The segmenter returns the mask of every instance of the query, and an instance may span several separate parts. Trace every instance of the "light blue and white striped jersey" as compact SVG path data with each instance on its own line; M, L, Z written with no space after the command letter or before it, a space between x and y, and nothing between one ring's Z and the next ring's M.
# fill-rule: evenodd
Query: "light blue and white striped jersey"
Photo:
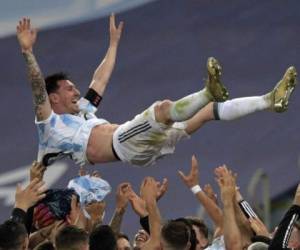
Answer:
M38 157L38 162L42 161L44 165L51 165L54 161L68 156L80 165L84 165L88 162L86 156L86 150L88 141L92 128L98 125L108 123L106 120L97 118L95 114L97 110L89 101L82 97L78 102L80 111L77 115L67 114L57 114L52 111L51 115L45 121L35 121L38 131L39 142Z

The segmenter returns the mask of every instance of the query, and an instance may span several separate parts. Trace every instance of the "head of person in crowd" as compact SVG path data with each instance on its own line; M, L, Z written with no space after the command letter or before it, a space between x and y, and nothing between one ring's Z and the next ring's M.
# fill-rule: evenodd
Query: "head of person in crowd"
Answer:
M114 232L113 231L110 226L106 225L99 225L92 231L90 235L89 242L90 250L116 250L117 248L117 239Z
M196 217L186 217L187 220L191 223L193 228L195 232L198 243L196 246L196 250L200 250L204 249L208 246L209 242L208 235L208 228L205 224L200 218Z
M35 228L40 229L52 224L57 220L65 220L72 215L72 209L75 209L71 206L79 205L79 197L77 193L72 189L65 188L67 189L50 189L46 191L46 197L39 202L34 208L33 221ZM75 203L77 204L72 204L72 202Z
M123 233L119 233L117 236L117 250L131 250L131 247L129 237L127 235Z
M28 248L28 236L27 231L24 225L20 223L11 220L7 220L2 224L0 226L0 250L27 250Z
M85 230L77 228L76 226L67 226L59 231L56 235L55 240L55 245L57 250L88 250L89 248L89 236L87 232Z
M269 247L269 245L264 242L255 242L251 244L250 244L247 249L248 250L267 250Z
M140 250L149 239L149 235L144 229L140 229L135 236L133 242L133 249L136 250Z
M187 220L183 218L178 218L180 219L172 220L168 221L163 225L161 233L161 243L164 250L195 250L198 242L196 238L196 235L191 223Z
M51 243L53 242L48 241L46 242L44 242L35 247L34 250L55 250L55 248L53 244Z
M49 98L50 103L52 108L56 113L61 114L66 113L75 114L79 112L79 108L77 103L80 97L80 93L74 84L69 79L68 75L64 72L60 72L49 76L45 77L46 88Z

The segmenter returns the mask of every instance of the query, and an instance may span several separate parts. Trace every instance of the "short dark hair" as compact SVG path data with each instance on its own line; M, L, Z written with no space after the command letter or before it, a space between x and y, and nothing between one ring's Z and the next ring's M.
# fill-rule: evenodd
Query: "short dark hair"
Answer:
M130 240L128 236L124 233L121 232L117 234L117 239L124 238L128 241L130 242Z
M59 88L58 81L63 80L69 80L68 74L64 72L59 72L48 76L45 79L46 86L46 90L48 94L48 95L55 92Z
M192 244L190 249L195 249L197 244L197 241L196 236L191 224L187 220L183 218L179 218L179 219L167 221L162 228L161 234L163 238L168 244L168 245L174 249L184 249L188 243Z
M49 242L44 242L35 247L34 250L55 250L54 246L53 246L52 242L48 241Z
M0 250L14 250L21 249L21 247L24 243L25 238L28 236L27 233L26 229L24 224L19 223L12 220L8 220L1 224L0 227Z
M208 239L209 232L208 228L202 219L201 219L197 217L187 216L189 217L185 217L192 225L196 226L199 230L204 236L204 237Z
M55 238L55 243L57 250L68 249L68 250L79 249L80 243L88 243L88 234L85 230L78 228L75 226L67 226L58 232Z
M91 232L89 242L89 249L92 250L115 250L117 245L117 242L115 234L109 225L99 225Z

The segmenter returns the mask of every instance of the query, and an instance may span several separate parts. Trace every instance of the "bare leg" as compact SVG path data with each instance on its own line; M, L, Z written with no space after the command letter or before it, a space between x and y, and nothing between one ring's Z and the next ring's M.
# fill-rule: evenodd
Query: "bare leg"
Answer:
M187 126L185 130L187 134L191 135L204 125L207 122L215 119L213 109L213 102L211 102L208 104L202 109L195 114L191 119L187 120Z

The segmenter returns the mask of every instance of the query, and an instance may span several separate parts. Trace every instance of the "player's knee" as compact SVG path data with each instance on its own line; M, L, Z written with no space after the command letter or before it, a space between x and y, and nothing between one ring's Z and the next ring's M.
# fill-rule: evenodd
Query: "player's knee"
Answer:
M169 100L163 100L157 104L155 108L155 112L156 120L163 123L168 124L172 122L170 115L170 110L173 103Z

